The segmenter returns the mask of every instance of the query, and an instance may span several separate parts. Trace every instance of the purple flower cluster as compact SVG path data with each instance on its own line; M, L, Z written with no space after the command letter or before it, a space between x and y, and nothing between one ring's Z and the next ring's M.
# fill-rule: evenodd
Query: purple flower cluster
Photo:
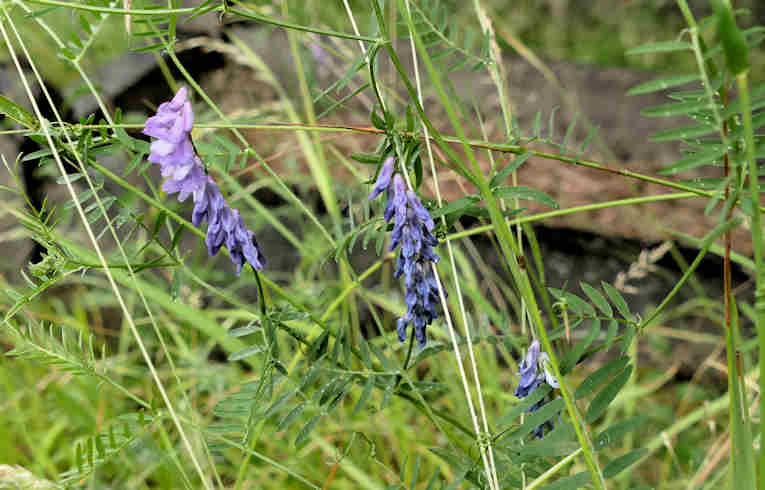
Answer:
M242 266L246 262L256 269L261 270L266 262L252 231L246 227L238 210L230 208L213 179L206 173L202 162L195 152L190 137L194 118L186 87L181 87L171 101L160 104L157 114L147 119L143 133L156 139L151 143L149 161L160 165L162 176L166 179L161 189L168 194L178 193L178 200L183 203L191 194L195 203L192 218L193 225L198 226L206 219L208 223L206 242L210 256L215 256L224 244L229 251L231 260L237 265L237 276L241 273Z
M544 382L553 388L558 388L559 384L556 378L548 369L547 364L549 360L548 354L544 352L540 352L540 344L538 340L534 340L529 347L525 357L522 361L519 368L519 373L520 379L519 384L515 392L515 396L519 398L524 398L531 394L537 387ZM548 420L534 429L534 434L539 438L543 437L545 429L551 430L553 427L552 422ZM537 402L530 407L526 412L533 412L544 406L544 399Z
M439 242L433 234L434 223L427 210L414 192L407 190L402 177L398 172L394 176L395 162L393 157L388 157L384 163L368 199L373 199L383 192L387 192L387 202L384 214L385 220L389 222L394 219L390 251L401 245L394 276L398 277L403 274L405 278L407 313L397 321L397 332L400 341L405 342L408 326L412 323L419 346L423 347L426 343L425 327L438 317L436 307L439 300L438 286L430 264L439 262L440 258L433 249Z

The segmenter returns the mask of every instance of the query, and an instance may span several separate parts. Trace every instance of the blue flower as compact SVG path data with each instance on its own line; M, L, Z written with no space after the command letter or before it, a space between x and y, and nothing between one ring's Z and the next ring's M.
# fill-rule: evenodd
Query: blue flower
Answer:
M548 354L544 352L540 352L540 344L538 340L534 340L529 347L526 354L519 367L519 372L520 380L515 392L516 398L524 398L531 394L534 390L544 382L553 388L559 388L558 381L548 368L549 358ZM534 429L534 434L540 438L543 436L545 427L550 431L553 427L552 422L548 420ZM533 412L545 405L544 400L539 400L528 409L527 413Z
M381 193L389 188L392 176L395 168L394 159L393 157L388 157L383 164L378 175L378 177L368 198L368 200L372 200L378 196Z
M400 248L394 277L404 276L406 289L405 298L408 313L397 320L397 331L400 342L406 340L408 326L413 325L415 336L421 348L427 343L426 328L438 316L437 307L439 300L438 284L432 270L432 264L440 261L440 257L435 253L434 248L439 242L432 232L435 225L429 213L415 193L407 190L401 175L397 173L394 176L395 164L393 157L388 157L384 162L369 198L373 199L385 191L387 195L387 202L384 213L385 220L389 222L393 219L394 225L391 235L390 251Z
M195 203L192 218L193 226L200 226L205 219L208 223L206 242L210 256L215 256L223 245L227 247L231 259L237 267L237 276L241 273L242 266L246 262L256 269L261 271L266 262L252 231L246 227L237 209L231 209L213 179L207 175L201 160L195 153L189 136L193 125L193 114L186 87L181 87L171 101L160 104L157 114L147 119L143 133L156 139L151 143L149 161L159 164L162 176L166 179L161 189L168 194L178 193L178 200L182 202L192 195Z
M538 361L540 350L540 345L538 341L534 340L528 349L525 357L522 361L519 367L519 372L520 380L515 392L516 398L523 398L527 396L536 389L542 380L537 376L538 366Z

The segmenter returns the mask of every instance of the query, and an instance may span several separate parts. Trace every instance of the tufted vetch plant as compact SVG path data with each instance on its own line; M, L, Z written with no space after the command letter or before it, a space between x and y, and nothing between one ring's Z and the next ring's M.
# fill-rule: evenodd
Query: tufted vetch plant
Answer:
M4 57L0 186L0 387L0 488L14 475L62 488L471 489L679 488L755 490L765 488L765 409L760 396L765 375L765 248L761 222L765 116L764 35L753 0L697 2L641 2L557 2L554 9L522 2L429 0L204 2L8 0L0 7L0 34ZM569 52L598 61L606 51L620 64L619 72L577 66L574 80L562 59L540 35L562 29ZM637 113L654 98L643 117L675 117L653 138L620 138L650 124ZM640 242L622 237L609 225L627 215ZM634 77L633 105L614 96L612 88ZM673 146L650 153L651 168L628 145L654 146L664 141ZM593 98L570 92L573 82L592 84ZM614 19L629 23L613 38ZM618 107L622 119L596 109ZM641 39L659 41L622 51Z

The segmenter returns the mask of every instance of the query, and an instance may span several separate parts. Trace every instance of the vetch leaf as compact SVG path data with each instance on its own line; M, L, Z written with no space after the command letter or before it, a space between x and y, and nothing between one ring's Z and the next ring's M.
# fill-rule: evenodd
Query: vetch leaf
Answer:
M378 359L382 364L385 370L389 371L394 369L394 368L391 362L385 355L379 347L373 342L369 342L368 345L371 351Z
M367 379L365 383L364 388L357 402L352 411L351 418L355 417L366 405L371 394L372 390L374 386L374 377L370 375Z
M621 344L621 350L623 354L628 352L630 346L634 338L637 333L637 328L633 323L627 326L624 333Z
M355 153L350 156L350 158L360 163L365 164L372 164L376 165L381 162L381 158L379 154L359 153Z
M630 312L627 303L619 291L614 287L612 285L602 281L601 285L604 290L609 298L612 304L616 307L619 312L626 320L631 321L634 319Z
M626 52L627 55L647 54L654 53L664 53L677 51L692 50L692 46L689 42L670 41L666 42L660 42L645 44L636 48L631 49Z
M323 418L323 414L317 414L310 419L308 423L303 426L300 430L295 440L294 444L295 448L301 446L306 440L310 434L315 428L320 419Z
M365 368L370 369L372 368L372 366L369 349L366 339L365 339L361 335L358 342L359 344L359 350L361 354L361 360Z
M516 157L500 170L497 173L491 180L489 184L492 189L504 183L510 175L531 157L531 152L527 152Z
M709 164L721 159L725 153L725 148L721 147L711 149L697 153L682 159L667 167L659 171L660 174L670 174L690 170L700 166Z
M444 215L457 214L462 215L468 207L480 199L476 196L465 196L432 211L431 216L434 220Z
M260 328L259 325L254 324L250 324L245 326L232 329L228 331L228 334L233 337L240 337L244 336L249 335L255 332Z
M639 448L613 460L606 465L603 470L603 476L606 478L610 478L614 477L636 462L649 452L646 448Z
M575 294L555 288L549 287L548 289L557 299L565 299L570 310L580 316L585 316L592 317L596 316L596 310L588 303Z
M576 365L586 350L595 340L599 336L601 323L600 318L593 318L591 326L586 338L576 344L573 349L571 349L564 359L563 364L565 372L570 372Z
M235 352L228 356L228 361L237 361L251 356L263 352L267 348L264 346L254 346Z
M33 129L37 127L38 123L36 117L25 109L4 96L0 95L0 113L29 129Z
M677 128L663 131L651 137L651 140L655 142L664 142L669 141L684 140L701 137L718 131L717 127L713 125L700 124L700 125Z
M497 424L497 426L502 427L513 422L524 412L548 394L552 390L550 386L546 384L543 384L522 400L506 414L501 418Z
M678 75L654 80L640 84L630 89L627 93L627 95L637 95L651 93L682 85L699 80L700 76L697 74L690 74L688 75Z
M598 434L593 440L593 446L595 450L600 450L613 445L619 442L623 436L630 432L647 423L649 419L647 416L636 416L629 419L617 422L613 424Z
M686 115L699 112L699 111L712 109L709 102L705 100L698 101L692 101L664 104L644 109L641 111L641 115L648 117L666 117Z
M263 418L268 418L273 415L277 413L286 402L296 394L298 390L294 389L284 394L279 396L264 413Z
M593 398L589 406L584 419L589 423L593 423L604 413L608 406L614 399L627 382L631 376L633 367L629 365Z
M588 284L584 282L580 282L580 286L584 292L596 307L607 316L609 317L613 316L613 311L611 306L602 294L594 288Z
M521 447L519 451L522 456L534 456L555 457L568 455L575 451L579 446L574 434L572 425L569 422L564 424L559 424L543 438L528 443Z
M556 201L554 200L548 195L540 190L522 186L509 187L503 186L494 189L494 193L497 198L515 198L531 200L535 201L552 208L556 209L559 207Z
M326 330L313 341L306 355L306 358L314 360L316 359L325 352L328 346L329 340L329 330Z
M553 419L557 416L557 412L564 409L564 403L562 398L557 398L545 404L537 410L526 415L524 419L524 423L513 433L514 439L519 439L530 433L533 429L549 420Z
M293 423L296 418L302 413L305 407L306 403L301 403L293 408L279 423L277 429L279 431L283 430Z
M716 3L717 11L717 36L721 43L725 54L726 64L732 75L736 76L744 72L749 68L748 47L745 36L736 23L731 8L727 8L720 3Z
M606 338L604 342L605 346L605 350L609 350L612 346L618 332L618 321L615 319L610 319L609 324L606 335Z
M558 480L553 483L544 486L539 490L567 490L577 488L585 488L590 481L591 477L590 472L584 471Z
M590 374L579 386L575 391L574 396L577 400L588 396L592 393L609 378L614 374L622 370L629 362L629 357L624 356L610 362Z

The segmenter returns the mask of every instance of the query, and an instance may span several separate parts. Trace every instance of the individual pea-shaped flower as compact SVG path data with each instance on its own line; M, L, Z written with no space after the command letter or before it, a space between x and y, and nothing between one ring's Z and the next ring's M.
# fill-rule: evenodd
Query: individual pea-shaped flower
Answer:
M184 202L190 195L194 196L195 203L200 190L204 189L205 182L208 178L206 174L202 163L196 155L192 155L192 164L188 165L186 173L178 172L168 175L163 175L166 179L162 186L162 190L168 194L179 193L178 198L179 202Z
M186 87L181 87L171 101L160 104L156 115L147 119L143 133L157 139L151 143L149 161L162 165L163 177L169 177L175 174L179 167L186 168L193 165L193 149L189 137L193 124L193 114L190 101L187 100L188 93ZM180 173L185 173L182 169Z
M168 194L178 193L178 200L183 203L191 194L195 203L192 218L193 226L199 226L206 220L208 224L206 242L210 256L216 255L224 243L229 251L230 259L237 265L237 275L241 274L241 269L245 261L258 271L264 267L265 259L251 230L247 229L238 211L230 208L215 182L207 173L201 160L194 151L190 136L193 123L193 114L186 87L181 87L171 101L160 104L156 115L147 119L143 133L157 139L151 143L149 161L159 164L161 174L166 179L161 189Z
M377 179L369 196L368 195L368 200L372 200L378 196L381 193L389 188L395 167L395 159L390 155L385 161L382 166Z
M540 352L540 344L538 340L534 340L529 347L524 358L519 367L519 373L520 378L519 383L515 391L515 396L519 398L524 398L528 396L538 387L544 382L553 388L559 388L558 381L548 368L549 358L548 354L544 352ZM543 436L545 428L552 429L553 426L551 420L546 422L535 428L533 433L540 438ZM534 412L540 408L545 404L543 400L539 400L528 409L527 412Z
M523 398L527 396L537 388L541 381L537 374L538 370L538 360L540 352L540 345L538 341L534 340L529 347L526 354L519 367L519 372L520 380L515 392L516 398Z

